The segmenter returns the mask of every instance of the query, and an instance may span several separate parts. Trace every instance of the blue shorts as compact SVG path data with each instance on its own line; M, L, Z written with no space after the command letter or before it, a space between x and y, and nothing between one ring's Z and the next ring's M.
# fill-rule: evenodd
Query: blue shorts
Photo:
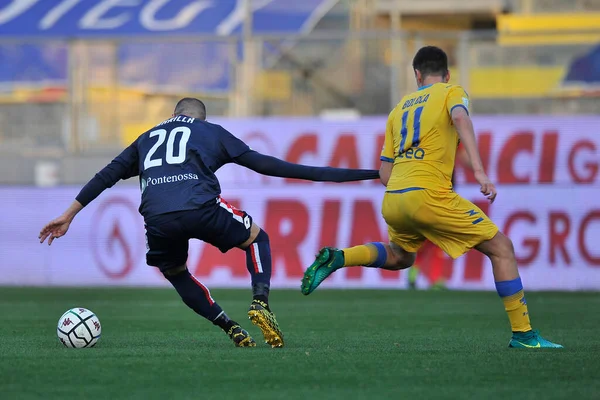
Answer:
M147 264L156 267L163 271L187 264L189 239L198 239L217 247L223 253L246 242L249 238L252 219L248 214L230 205L218 197L215 202L208 203L197 209L174 212L148 218L145 222L147 251L146 256Z

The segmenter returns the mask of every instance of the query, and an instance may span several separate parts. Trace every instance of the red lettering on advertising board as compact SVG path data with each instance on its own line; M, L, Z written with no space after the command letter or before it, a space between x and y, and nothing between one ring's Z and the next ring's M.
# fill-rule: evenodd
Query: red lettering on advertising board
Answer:
M537 183L555 183L558 168L566 168L572 182L577 183L594 183L600 174L600 165L597 146L592 140L580 140L566 150L568 164L564 166L558 163L558 158L561 135L556 131L549 130L538 135L531 131L519 131L511 134L498 150L494 151L498 156L494 165L490 164L492 149L492 132L484 132L478 135L477 142L484 167L489 174L497 172L497 183L514 184L527 184L537 181ZM528 164L534 167L533 171L524 172L516 169L515 162L517 158L524 155L530 158ZM458 164L456 168L464 173L465 183L476 183L472 172ZM541 148L536 152L536 140L537 136L541 136Z
M504 229L505 235L510 236L512 230L517 228L520 224L527 223L535 230L545 235L544 242L548 244L548 265L572 265L572 254L580 254L588 265L600 265L600 256L593 256L585 240L587 233L591 228L590 224L595 220L600 220L600 211L593 210L585 215L579 225L574 227L572 218L566 212L553 211L548 214L548 225L545 230L538 226L538 219L532 212L522 210L513 213L506 219ZM516 251L516 259L520 266L526 266L535 262L540 255L540 249L543 237L537 236L525 237L520 244L520 248L525 250L525 254ZM578 251L569 246L569 239L576 230L577 234L577 243Z
M267 203L267 210L265 228L269 235L272 247L272 259L273 265L277 265L279 261L286 269L286 277L291 278L302 277L304 270L299 251L299 247L305 239L308 233L310 216L307 207L302 202L294 200L269 200Z
M224 267L230 270L232 277L248 277L249 274L246 268L245 252L235 249L231 250L224 254L220 252L220 250L213 246L206 243L202 248L202 251L195 269L193 275L201 277L202 276L208 276L217 267Z
M525 152L532 154L533 152L533 132L519 132L509 138L502 149L499 156L498 173L498 183L527 183L531 182L531 176L518 176L514 170L514 161L518 154Z
M323 205L320 235L319 248L322 248L328 246L334 246L338 241L338 237L341 205L339 200L326 200Z
M566 241L567 241L570 231L570 223L569 216L563 212L551 212L549 215L549 259L551 265L555 264L558 258L556 252L560 253L564 261L567 265L571 265L571 258L568 253Z
M554 175L556 167L556 158L558 142L558 132L549 132L543 135L541 157L538 181L540 183L550 183L554 182Z
M596 266L600 266L600 256L595 256L591 254L590 250L587 246L585 242L586 233L588 229L590 224L595 220L600 222L600 210L594 210L587 214L583 219L581 223L580 228L578 232L578 240L579 250L581 254L585 261L591 265ZM598 247L595 248L598 250Z
M595 144L590 141L584 140L576 143L569 152L568 165L569 172L574 182L579 183L593 183L598 176L599 166L599 162L588 161L583 166L583 171L577 170L575 161L578 154L583 150L588 150L592 152L594 158L598 160Z
M520 266L526 266L532 263L536 258L539 252L540 244L540 239L536 237L533 238L529 237L522 240L521 247L529 251L524 255L516 253L515 256L517 261ZM528 211L518 211L510 215L506 220L503 231L507 237L511 237L511 232L514 226L516 226L517 222L526 222L530 224L535 224L537 221L535 215Z

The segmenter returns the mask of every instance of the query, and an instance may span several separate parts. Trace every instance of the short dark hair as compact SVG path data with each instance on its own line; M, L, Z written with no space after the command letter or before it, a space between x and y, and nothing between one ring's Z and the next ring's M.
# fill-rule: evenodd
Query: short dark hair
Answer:
M204 103L199 99L186 97L178 101L175 107L174 115L184 115L205 120L206 118L206 107Z
M424 46L416 54L413 60L413 69L419 71L424 76L437 76L439 75L444 76L448 71L448 58L445 52L440 48L433 46Z

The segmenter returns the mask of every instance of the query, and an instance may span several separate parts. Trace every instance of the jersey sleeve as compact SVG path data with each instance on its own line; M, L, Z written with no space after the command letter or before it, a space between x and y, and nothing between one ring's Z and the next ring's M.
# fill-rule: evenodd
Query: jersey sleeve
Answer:
M446 107L449 114L451 117L452 112L455 108L460 107L464 109L470 115L470 101L468 93L460 86L453 86L449 91L446 100Z
M247 152L251 150L249 146L241 140L222 127L218 127L220 128L220 139L222 147L224 152L227 156L226 162L233 162L234 159Z
M346 182L375 179L379 179L379 170L373 170L351 169L327 167L316 167L290 163L271 156L264 155L254 151L250 151L235 159L236 163L264 175L279 177L300 179L323 182Z
M384 145L381 154L380 160L383 161L393 163L394 161L394 154L393 131L393 110L388 117L386 128Z

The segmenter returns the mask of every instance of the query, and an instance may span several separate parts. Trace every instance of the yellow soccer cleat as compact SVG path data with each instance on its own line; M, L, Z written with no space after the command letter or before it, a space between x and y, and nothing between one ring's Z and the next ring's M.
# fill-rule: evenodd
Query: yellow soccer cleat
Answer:
M264 336L265 343L269 344L273 348L280 348L284 346L284 341L283 334L280 329L274 313L271 312L267 304L259 300L254 299L250 307L248 313L249 318L253 324L260 328Z

